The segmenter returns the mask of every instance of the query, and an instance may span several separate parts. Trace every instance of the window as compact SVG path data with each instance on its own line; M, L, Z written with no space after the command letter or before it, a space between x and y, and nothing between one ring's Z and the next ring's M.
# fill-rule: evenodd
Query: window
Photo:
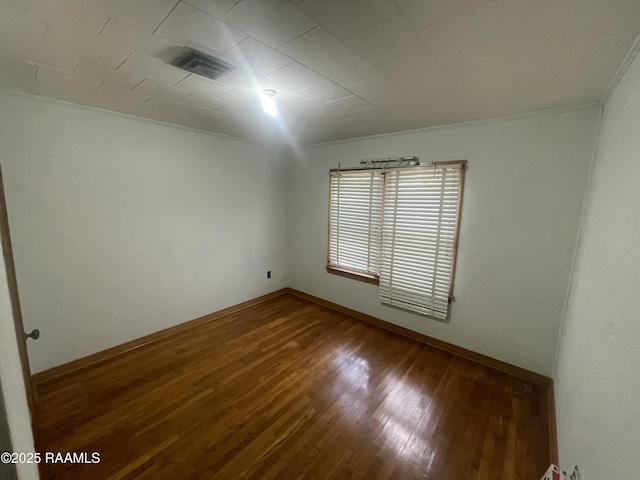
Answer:
M447 319L453 288L459 219L466 161L439 162L433 165L344 171L332 171L330 179L330 203L328 271L350 276L380 284L379 295L382 303L394 306L439 319Z
M382 220L383 175L380 171L358 171L354 172L331 172L329 247L328 268L340 273L362 277L377 282L380 269L380 248Z

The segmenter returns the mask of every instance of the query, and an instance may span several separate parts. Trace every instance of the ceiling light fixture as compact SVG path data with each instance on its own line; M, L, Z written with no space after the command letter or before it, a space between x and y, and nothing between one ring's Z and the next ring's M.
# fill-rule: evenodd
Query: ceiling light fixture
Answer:
M272 117L277 117L278 113L277 107L274 98L277 92L272 89L264 89L260 94L260 98L264 111Z

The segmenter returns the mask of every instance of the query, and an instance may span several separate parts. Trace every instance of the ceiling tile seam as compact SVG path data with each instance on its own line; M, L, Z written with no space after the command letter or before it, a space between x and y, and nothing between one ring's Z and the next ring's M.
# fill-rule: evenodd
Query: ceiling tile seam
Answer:
M375 80L382 79L387 82L389 83L385 75L381 73L381 74L375 77L370 78L366 80L351 83L346 86L343 86L343 88L348 89L351 87L365 83Z
M351 114L356 113L367 110L374 109L379 109L379 108L367 101L370 105L371 106L363 108L356 110L352 110L354 111L347 112L347 114Z
M340 41L346 45L346 41L366 32L374 28L399 16L403 16L403 13L398 9L399 11L400 12L393 16L383 20L375 24L368 27L361 31L348 36L341 40ZM408 25L409 27L410 29L410 25Z
M14 60L14 61L27 64L35 67L39 65L41 65L37 62L35 62L30 60L17 57L7 52L1 51L0 50L0 55L8 59ZM9 90L12 91L14 90Z
M317 24L317 25L301 33L295 37L290 40L289 40L275 48L273 49L283 54L286 55L284 52L280 51L280 48L284 47L310 32L314 30L323 27L319 24Z
M174 11L181 2L182 4L181 0L178 0L176 3L169 12L160 23L151 33L155 35L156 32L163 24Z
M240 0L232 7L221 17L220 17L219 21L223 23L227 26L235 29L254 39L255 40L260 41L254 37L237 26L230 25L224 22L224 17L234 8L240 4L242 0ZM268 47L279 52L283 54L285 53L279 51L278 49L290 42L318 27L322 25L318 24L314 26L296 36L295 38L284 43L276 47ZM231 48L233 48L241 42L239 42ZM296 8L298 7L292 4ZM304 12L302 12L305 16Z
M117 71L118 70L122 67L133 54L133 52L129 52L129 53L125 59L117 66L115 70Z
M75 74L76 74L76 71L80 63L81 59L79 57L74 67L72 72L70 73Z
M291 87L287 87L298 93L302 93L302 90L326 83L326 81L331 81L319 72L316 71L301 62L294 60L293 62L287 65L281 67L268 74L265 78L275 83L286 87L287 86L283 84L275 81L268 78L267 77L276 73L288 67L291 67L293 63L298 63L306 68L308 68L324 78L325 78L325 81L314 84L304 89L298 90Z
M138 84L137 83L134 87L130 88L130 91L133 91L134 90L139 86L146 80L148 79L144 78L143 77L143 81L142 79Z
M441 23L448 21L482 8L485 8L486 4L493 3L497 14L498 14L499 8L496 0L486 0L480 4L445 18L441 19L417 29L413 28L411 29L417 34L430 28Z
M266 78L268 74L269 75L297 61L288 55L270 46L250 35L243 32L241 32L248 36L229 48L218 55L217 58L220 58L228 53L235 48L239 47L240 44L249 38L263 46L280 54L292 61L289 64L279 68L265 75L258 75ZM244 71L248 71L249 73L253 73L241 67L237 66L240 69ZM236 27L232 27L240 31L242 31ZM226 26L230 26L229 25L225 23ZM231 74L232 72L228 72Z
M292 58L284 52L279 49L286 46L300 38L300 37L309 33L313 30L320 27L324 29L326 33L332 37L353 53L353 56L357 56L359 58L364 61L360 56L341 40L323 27L322 25L318 25L313 28L280 46L276 50L280 53L287 56L288 58ZM314 71L322 75L319 71L321 69L325 69L343 61L347 59L338 60L326 65L321 66L317 69L307 64L300 60L294 59L293 57L293 61L300 63Z
M354 96L372 106L375 106L368 100L364 98L359 96L358 94L354 93L349 90L352 94L352 95L345 97L329 101L330 102L324 102L326 106L331 106L330 103L335 103L344 100L348 98L351 98L351 96ZM358 111L363 110L364 110L371 107L365 107L365 108L348 112L342 112L346 114L351 113ZM341 87L345 89L347 88L345 87ZM336 110L340 110L338 109L336 108ZM331 107L334 108L336 107Z
M349 90L349 86L357 85L365 82L356 82L348 86L344 86L338 83L327 77L321 72L310 67L297 60L294 59L293 62L298 63L309 69L313 71L326 80L326 81L315 84L309 86L303 89L299 90L290 87L286 87L307 97L306 99L311 98L313 98L302 92L305 92L303 91L330 82L346 90L350 93L365 101L370 102L353 91ZM283 69L292 66L289 64L272 71L267 75L271 75ZM270 79L268 79L279 85L286 86L280 83ZM341 62L340 61L332 63L326 67L331 66ZM385 78L383 74L379 76L373 78ZM330 101L335 101L348 97L340 97L342 98L332 100ZM318 101L326 105L329 102ZM361 57L356 54L355 56ZM365 81L372 80L370 79ZM306 100L302 99L301 101Z
M473 103L467 96L463 94L456 82L452 80L446 70L438 60L429 46L426 44L418 33L414 31L413 33L423 47L427 51L430 56L433 63L437 66L439 70L442 75L454 89L458 94L462 98L463 98L468 105L473 105Z
M472 7L446 17L436 21L432 23L427 24L418 29L412 28L415 32L421 31L436 25L440 23L448 21L462 15L467 14L474 11L485 7L487 3L494 3L496 10L498 10L497 0L485 0L479 4L475 4ZM401 14L405 15L404 13Z
M63 69L36 62L25 62L23 63L28 63L39 68L43 68L47 70L53 70L55 71L73 75L76 72L72 71ZM89 77L92 78L94 77Z
M103 32L112 20L112 17L109 17L94 38L94 43ZM70 73L76 74L81 61L81 58L79 58L72 72ZM93 92L95 95L100 88L104 82L103 80L102 82L95 92ZM116 68L116 70L120 67L124 61Z
M184 97L179 98L176 102L180 102L193 95L193 92L189 92L191 93L187 93Z
M192 74L188 74L188 75L172 85L170 86L173 88L180 88L175 86L178 85L178 84L195 75L194 79L195 78L202 78L206 81L207 79L198 75ZM240 90L234 87L233 89L228 91L211 98L214 100L234 90ZM193 91L176 101L177 102L181 101L189 97L195 95L193 94L197 92L193 92ZM134 87L135 89L139 84ZM193 105L194 107L197 105ZM221 108L223 107L218 107Z
M504 20L500 14L500 8L497 0L491 0L494 4L497 23L499 29L497 33L499 38L498 51L500 56L506 59L510 56L506 48L507 42L505 40L507 36L505 29ZM508 69L509 73L507 80L513 92L518 90L518 85L514 82L514 78L512 72L513 69L512 62L506 61L510 64ZM475 8L479 9L484 6L484 4Z
M357 82L352 84L348 86L343 86L339 84L338 85L349 92L351 95L355 96L368 103L375 107L380 109L384 111L387 111L375 105L369 100L361 96L349 89L349 87L360 84L365 82ZM331 100L331 102L342 100L350 97L342 97L342 98ZM379 77L374 77L377 78L385 78L383 74ZM336 83L337 85L337 82L333 82ZM380 97L375 97L378 98Z
M222 21L222 18L239 3L240 3L241 0L235 0L234 4L230 7L221 15L217 18L209 13L203 10L197 6L192 4L187 1L185 3L190 6L204 14L212 17L219 21ZM229 25L227 24L225 23L225 25ZM232 27L235 28L237 27Z
M243 0L235 0L233 6L229 7L224 13L224 14L219 17L220 20L241 2Z
M180 88L175 86L192 76L192 74L189 74L184 78L171 85L171 87L173 87ZM194 93L193 91L192 93Z
M287 44L286 43L278 48L278 49L274 48L270 47L262 42L261 42L253 37L250 38L252 38L256 41L282 55L291 60L291 63L290 63L279 68L263 76L266 78L267 76L272 74L286 67L291 65L293 63L302 63L297 60L289 55L279 50L277 50L283 46ZM303 35L316 28L317 27L313 27L312 29L302 34ZM317 71L306 65L302 64L312 70ZM299 92L298 90L293 89L294 91L298 91ZM295 38L299 38L299 35L298 37Z
M301 37L319 28L324 28L319 24L317 24L317 25L306 31L289 40L276 48L274 49L281 53L285 55L287 55L283 52L279 50L284 47L297 40ZM329 33L328 30L327 33Z
M112 18L113 17L109 17L106 21L105 23L94 38L94 41L98 39L98 38L109 24L111 22Z
M33 83L30 88L28 93L32 94L35 89L35 85L38 77L39 64L38 66L36 63L33 76Z
M104 81L101 81L100 85L92 92L91 91L92 95L94 95L98 93L98 92L102 87L105 83ZM82 105L86 105L86 103L90 100L89 98L83 102Z
M2 55L8 59L12 59L18 62L22 63L36 67L41 67L46 69L50 69L70 74L74 74L76 69L77 69L77 63L73 70L67 70L60 68L47 65L46 64L27 59L18 57L7 53Z

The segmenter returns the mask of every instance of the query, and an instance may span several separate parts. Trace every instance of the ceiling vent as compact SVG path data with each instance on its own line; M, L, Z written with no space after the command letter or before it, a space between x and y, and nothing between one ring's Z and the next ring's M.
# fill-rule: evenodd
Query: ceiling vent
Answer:
M228 63L222 60L191 48L187 48L183 53L171 62L172 65L191 73L199 75L212 80L215 80L227 74L236 69L234 65Z

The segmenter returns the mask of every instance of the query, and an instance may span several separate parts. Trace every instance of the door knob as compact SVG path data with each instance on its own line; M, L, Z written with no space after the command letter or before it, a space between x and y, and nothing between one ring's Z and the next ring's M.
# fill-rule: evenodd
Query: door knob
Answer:
M27 338L31 338L35 340L39 339L40 333L38 329L34 329L31 333L27 334L25 332L25 337Z

